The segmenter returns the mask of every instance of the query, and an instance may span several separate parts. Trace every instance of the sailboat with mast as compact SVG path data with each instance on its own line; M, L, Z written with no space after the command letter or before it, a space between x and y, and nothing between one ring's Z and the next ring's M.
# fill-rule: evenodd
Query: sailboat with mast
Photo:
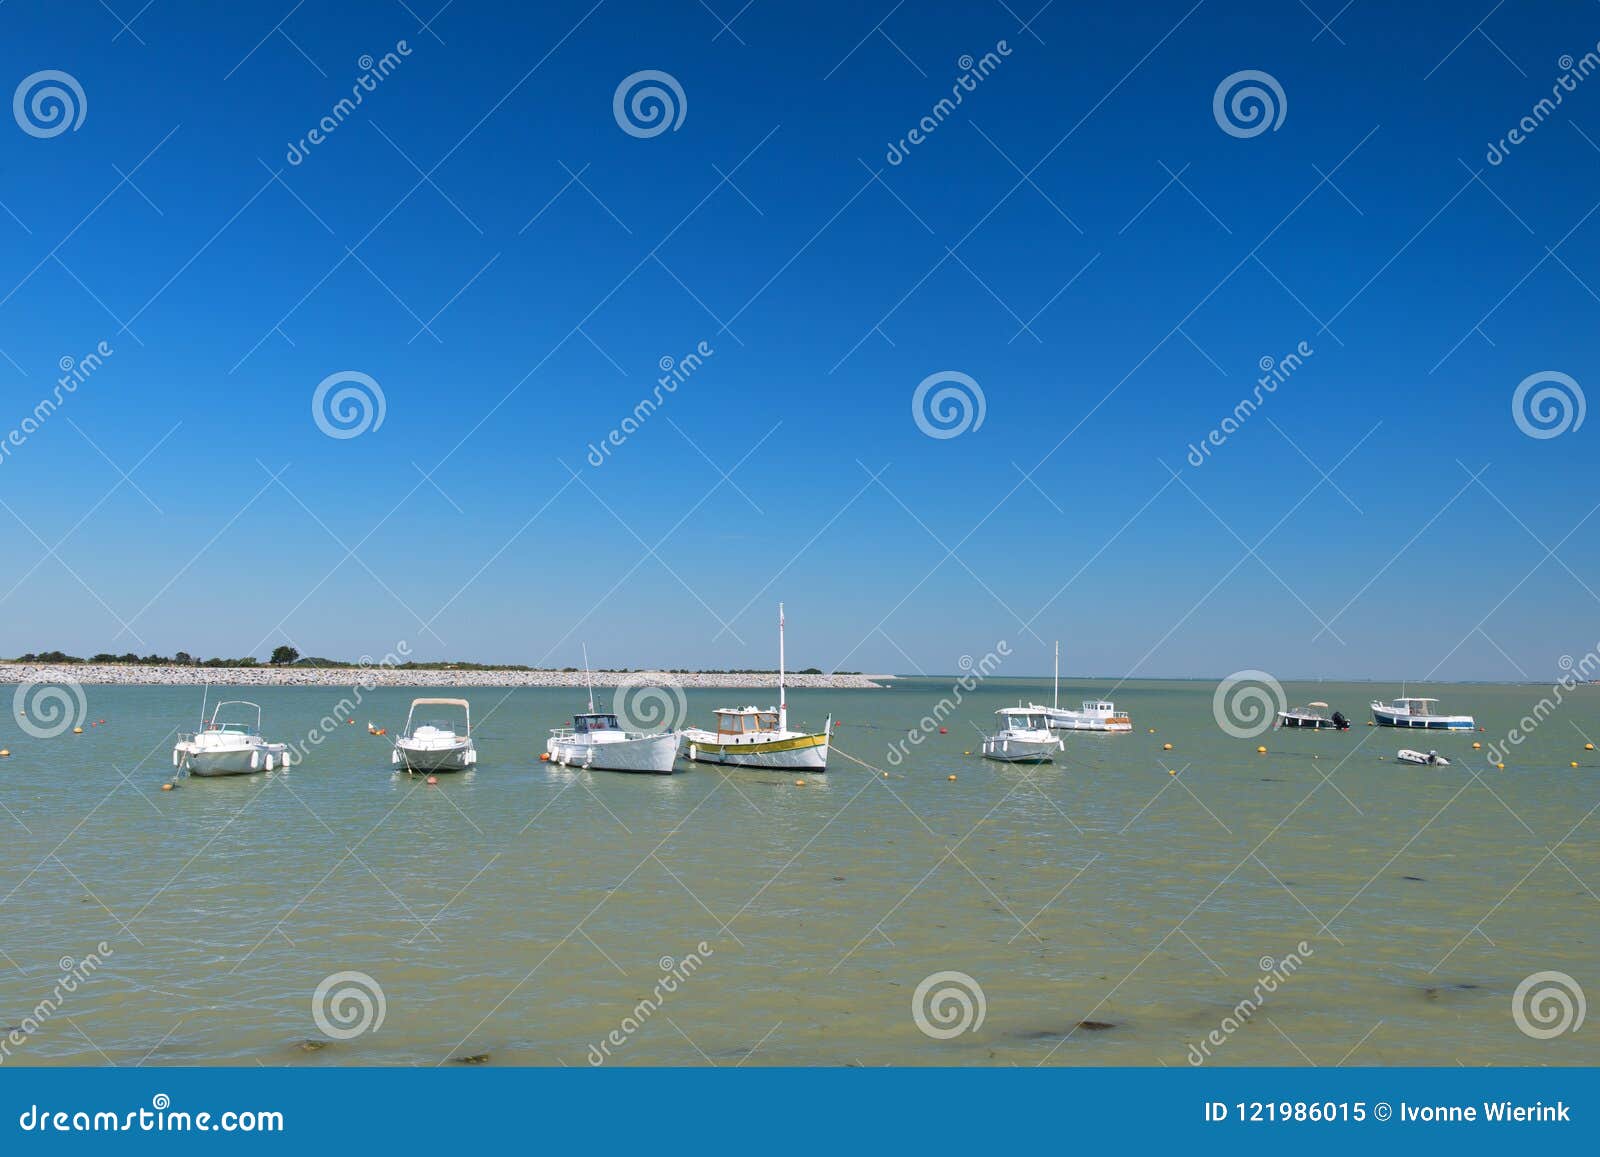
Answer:
M825 772L832 722L830 713L821 734L789 730L785 682L784 629L784 608L779 604L779 664L778 705L764 709L753 706L716 709L716 730L688 729L682 734L688 745L687 756L691 761L734 766Z
M585 676L588 695L588 712L573 715L573 727L552 728L547 745L549 760L564 767L576 765L584 769L665 774L672 774L680 741L678 731L634 732L621 727L616 713L596 711L593 688L585 644L584 649Z
M1108 700L1088 699L1082 701L1080 709L1062 709L1059 703L1059 640L1055 645L1055 663L1053 697L1053 705L1048 708L1035 705L1030 709L1043 712L1051 729L1116 733L1132 732L1132 724L1129 715L1117 711L1114 703Z

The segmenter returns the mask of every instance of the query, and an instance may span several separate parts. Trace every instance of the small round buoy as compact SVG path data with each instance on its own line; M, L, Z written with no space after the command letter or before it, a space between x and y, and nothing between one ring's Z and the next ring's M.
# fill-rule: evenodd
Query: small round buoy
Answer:
M1584 749L1587 751L1591 751L1595 750L1594 744L1591 742L1586 743Z
M954 774L950 774L947 779L951 782L957 781L957 776Z
M1156 729L1152 727L1148 729L1149 733L1153 734L1156 733Z
M542 752L539 757L540 761L549 761L551 757L550 753L548 752Z
M1484 728L1480 726L1476 729L1480 732L1486 731L1485 730L1485 728Z
M348 721L349 726L350 725L354 725L355 724L355 720L351 717Z
M1267 753L1267 748L1264 746L1258 746L1256 750L1258 753L1263 754Z
M1505 766L1503 762L1495 764L1498 770L1504 770Z
M1481 750L1481 743L1475 740L1472 744L1472 750Z
M174 788L174 784L170 782L164 782L161 786L161 791L172 791Z
M969 751L964 751L964 755L969 757L971 753L969 749Z
M886 771L882 771L882 777L888 778L890 773Z
M1366 726L1371 727L1375 726L1374 722L1370 720L1366 722Z
M1578 768L1580 764L1576 761L1572 761L1570 765L1573 768Z
M426 782L429 785L437 785L438 782L437 777L431 775L427 777Z
M4 758L9 757L11 753L10 753L9 749L0 749L0 758Z
M1175 776L1177 773L1175 769L1169 769L1168 776Z
M1163 745L1163 750L1169 751L1173 749L1173 744L1169 742L1164 744Z
M73 734L83 734L83 728L80 726L75 726L73 730Z
M802 779L798 779L794 781L794 786L801 787L806 786L806 781Z
M939 734L947 734L947 728L943 727L939 727Z

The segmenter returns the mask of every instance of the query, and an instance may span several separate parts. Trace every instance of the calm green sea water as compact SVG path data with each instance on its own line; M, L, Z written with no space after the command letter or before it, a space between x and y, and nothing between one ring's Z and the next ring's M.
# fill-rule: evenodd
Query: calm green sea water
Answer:
M687 766L671 779L561 770L537 762L546 730L582 704L580 691L472 690L481 759L475 772L427 784L391 774L386 740L366 734L367 718L398 731L410 692L372 691L357 718L287 774L182 783L166 793L173 729L192 724L199 695L186 688L90 688L86 734L38 741L6 725L0 767L0 1029L31 1028L4 1064L433 1064L478 1055L495 1064L582 1065L613 1029L612 1064L1181 1064L1283 960L1300 962L1211 1053L1221 1064L1600 1064L1598 1026L1537 1040L1518 1029L1512 993L1529 974L1558 969L1600 997L1600 755L1583 751L1584 735L1600 737L1600 688L1584 688L1495 771L1469 745L1499 739L1546 689L1490 686L1433 688L1450 709L1475 712L1485 734L1419 737L1365 726L1368 700L1400 691L1379 685L1290 685L1290 700L1324 699L1356 721L1351 732L1228 737L1214 722L1211 683L1131 682L1115 694L1137 725L1132 736L1068 735L1066 758L1041 769L994 765L969 754L998 704L1049 695L1048 683L991 679L899 767L885 753L951 688L936 678L874 692L792 692L792 717L818 726L830 710L840 722L831 772L796 788L793 776ZM348 1040L329 1040L312 1015L317 985L340 970L367 973L383 991L382 1024ZM944 971L964 972L982 990L983 1022L947 1040L927 1036L912 1013L918 982ZM339 697L325 689L256 689L269 738L299 740ZM110 951L93 977L37 1016L63 972L103 942ZM1434 746L1457 762L1444 770L1396 765L1398 746ZM750 692L690 693L691 722ZM686 975L639 1015L664 971ZM1066 703L1104 689L1071 682Z

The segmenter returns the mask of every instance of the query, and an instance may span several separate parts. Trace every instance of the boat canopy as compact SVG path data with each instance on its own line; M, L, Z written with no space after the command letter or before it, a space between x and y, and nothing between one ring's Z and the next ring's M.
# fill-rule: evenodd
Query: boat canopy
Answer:
M579 734L583 734L595 731L608 731L622 730L619 726L617 716L609 713L591 713L574 715L574 731Z

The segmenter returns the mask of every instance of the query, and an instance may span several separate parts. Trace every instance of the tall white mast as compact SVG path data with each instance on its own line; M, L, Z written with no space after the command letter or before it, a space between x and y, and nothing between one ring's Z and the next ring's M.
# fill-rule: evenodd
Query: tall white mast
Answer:
M586 642L583 645L583 653L585 669L586 686L588 690L588 694L589 710L590 714L595 714L595 709L592 683L587 656Z
M787 711L785 681L784 624L784 614L783 603L779 605L779 632L780 636L779 655L779 730L787 733Z
M1059 639L1055 643L1053 707L1059 710Z

